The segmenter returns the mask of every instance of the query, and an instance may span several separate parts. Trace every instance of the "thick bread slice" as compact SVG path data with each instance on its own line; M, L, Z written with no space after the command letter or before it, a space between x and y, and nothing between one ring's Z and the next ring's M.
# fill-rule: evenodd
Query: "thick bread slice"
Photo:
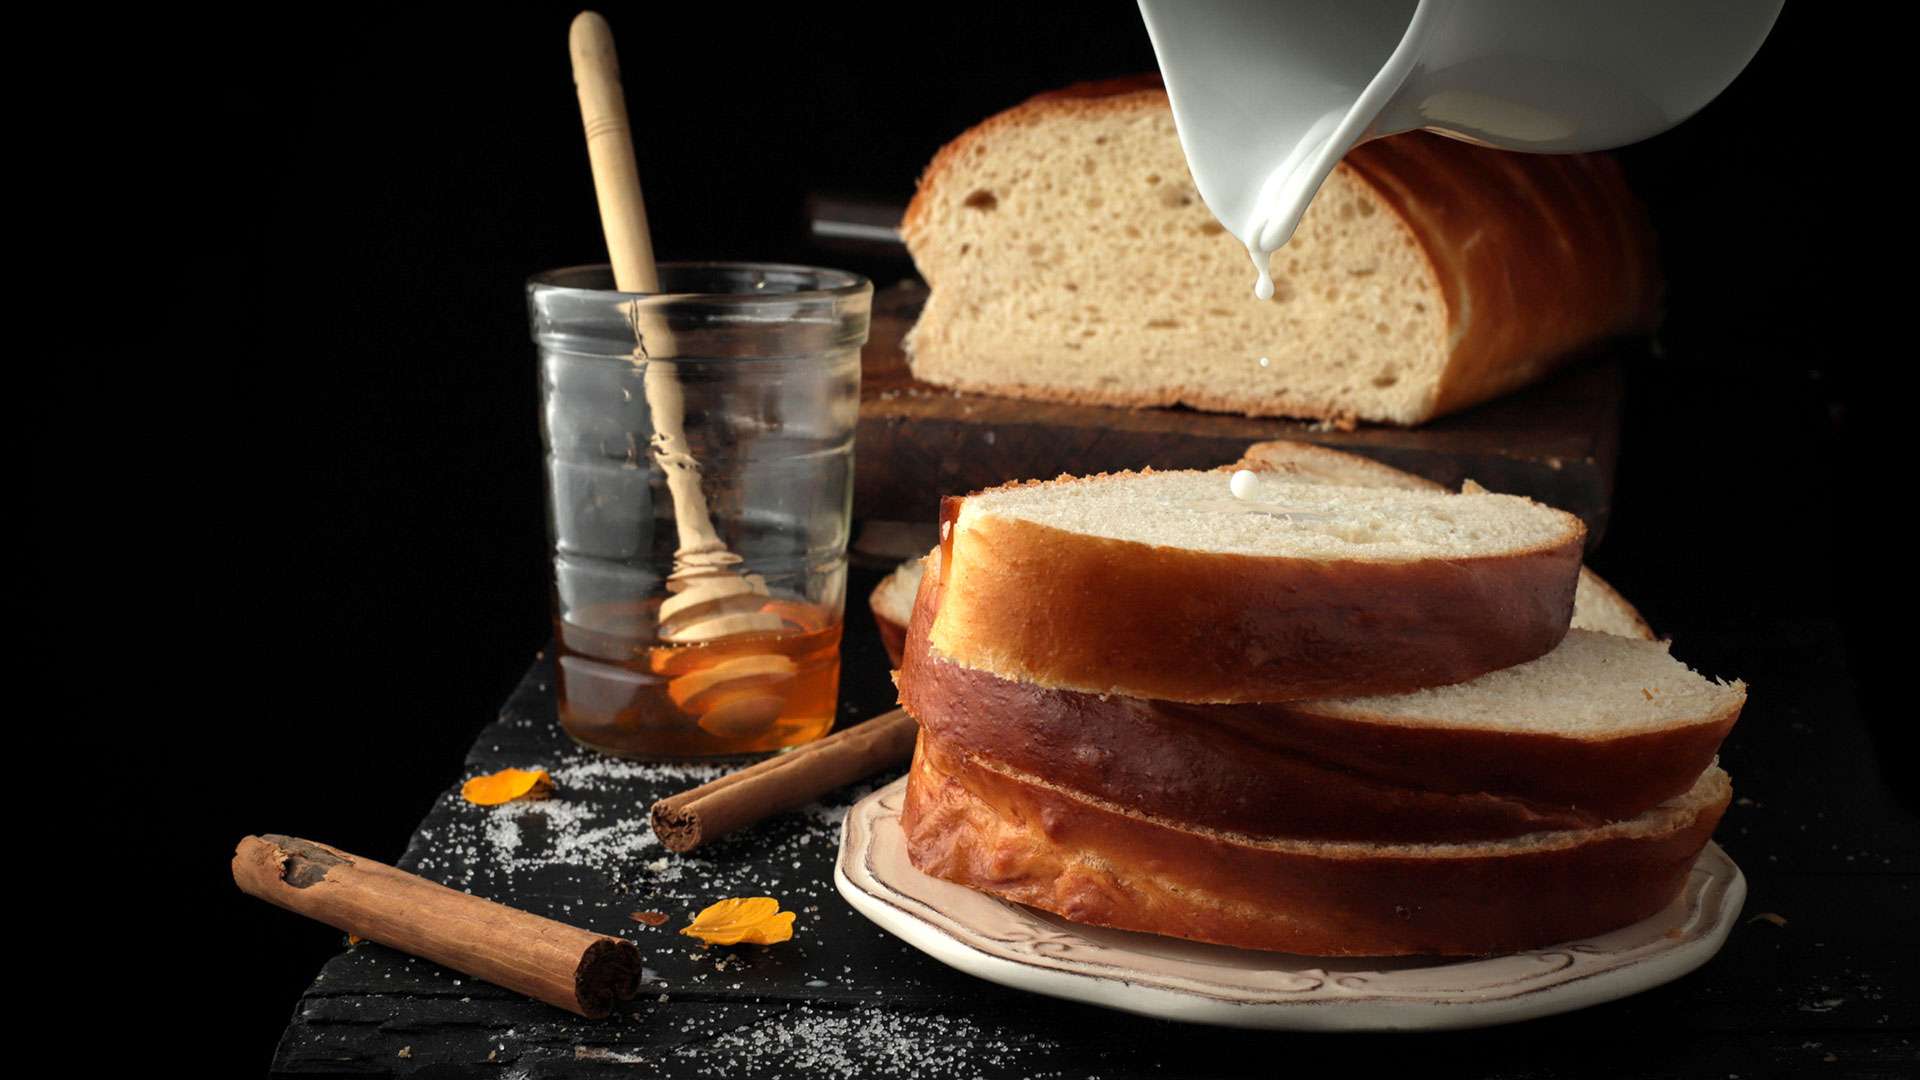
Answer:
M1279 440L1253 444L1231 468L1276 471L1291 480L1341 485L1439 491L1449 490L1443 485L1368 458L1310 444ZM1636 608L1602 578L1583 565L1577 585L1572 627L1655 641L1657 636ZM1470 481L1467 490L1481 490Z
M1488 840L1550 829L1590 827L1631 818L1687 790L1710 764L1745 703L1745 685L1707 680L1670 657L1665 644L1574 630L1547 656L1456 685L1402 694L1269 703L1192 704L1060 690L1002 678L930 656L926 638L944 599L936 552L916 600L897 681L900 701L925 729L951 744L1059 786L1181 825L1299 838L1421 842Z
M1231 469L1265 470L1277 473L1289 480L1361 487L1380 487L1419 491L1448 491L1447 486L1363 456L1311 444L1284 440L1272 440L1251 444Z
M1526 384L1603 338L1646 331L1656 324L1661 289L1652 227L1612 160L1600 155L1508 154L1416 131L1355 147L1321 188L1293 240L1272 259L1276 299L1258 301L1246 250L1213 218L1192 184L1164 90L1137 84L1042 96L984 121L942 149L924 173L900 229L932 293L907 343L915 376L946 387L1051 400L1122 405L1185 405L1217 411L1417 424Z
M1311 444L1277 440L1254 444L1231 468L1277 471L1291 480L1351 486L1396 488L1404 490L1446 491L1443 485L1365 457ZM1577 582L1571 627L1654 641L1657 637L1634 606L1594 572L1583 565ZM907 559L874 589L868 600L893 667L900 668L906 632L924 567L922 557Z
M1313 955L1491 954L1538 947L1604 932L1649 917L1674 899L1731 798L1726 773L1712 767L1682 796L1630 821L1593 829L1554 831L1480 844L1366 844L1276 840L1212 830L1183 828L1047 784L1033 777L953 748L923 730L909 775L903 818L911 862L924 873L1083 922L1243 947Z
M1453 683L1542 656L1566 635L1585 528L1574 516L1513 496L1436 494L1269 481L1248 500L1232 495L1227 470L1208 472L1143 472L1007 485L945 503L942 527L942 606L927 636L936 655L978 670L1054 688L1193 702L1270 701L1404 690Z

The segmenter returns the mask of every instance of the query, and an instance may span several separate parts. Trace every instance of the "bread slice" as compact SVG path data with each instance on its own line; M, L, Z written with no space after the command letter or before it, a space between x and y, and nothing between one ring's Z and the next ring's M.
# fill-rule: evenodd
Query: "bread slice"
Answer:
M1443 485L1365 457L1312 444L1277 440L1253 444L1231 468L1275 471L1294 481L1425 491L1446 491ZM1571 627L1653 641L1657 637L1636 608L1602 578L1583 565L1577 582ZM869 595L869 603L893 667L901 667L905 636L924 567L923 557L906 559Z
M942 607L927 636L935 655L1006 678L1062 689L1193 702L1272 701L1403 690L1458 682L1543 655L1566 635L1585 530L1577 518L1516 496L1430 493L1268 481L1251 499L1232 495L1228 470L1208 472L1140 472L1007 485L946 502L942 527Z
M1711 763L1745 702L1745 685L1705 679L1671 657L1665 644L1577 630L1539 659L1450 686L1402 694L1269 703L1191 704L1051 689L974 670L930 655L926 638L944 599L936 551L916 600L898 676L899 700L926 730L955 746L1059 786L1176 824L1297 838L1416 842L1488 840L1550 829L1593 827L1633 817L1687 790Z
M1275 471L1293 481L1412 490L1448 491L1438 483L1361 456L1299 442L1276 440L1252 444L1232 469ZM1635 606L1599 576L1583 565L1577 584L1572 627L1652 641L1657 637ZM1470 480L1464 491L1485 491Z
M1287 840L1176 825L1074 792L954 748L923 729L909 776L902 819L911 860L924 873L1089 924L1157 933L1239 947L1318 955L1490 954L1539 947L1612 930L1655 914L1675 897L1731 798L1726 773L1711 767L1682 795L1634 819L1597 828L1540 832L1505 840L1468 844L1343 843Z
M896 670L902 665L907 628L916 596L926 569L924 558L918 557L903 561L869 594L869 605L891 664Z
M1509 154L1416 131L1355 147L1321 188L1295 236L1272 260L1275 299L1257 300L1246 250L1211 216L1191 181L1164 90L1136 83L1039 97L980 123L941 150L926 170L900 226L931 294L906 346L917 378L958 389L1059 401L1144 406L1180 404L1216 411L1416 424L1525 385L1603 338L1646 331L1656 323L1660 288L1653 231L1615 164L1604 156Z

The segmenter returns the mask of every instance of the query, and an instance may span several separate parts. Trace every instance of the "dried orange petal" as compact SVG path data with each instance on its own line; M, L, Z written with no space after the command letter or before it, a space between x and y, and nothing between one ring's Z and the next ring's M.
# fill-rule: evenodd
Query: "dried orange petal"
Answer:
M742 943L773 944L791 939L794 913L778 911L779 901L766 897L730 898L716 903L701 911L681 933L699 938L708 945L719 944L726 945Z
M525 770L509 768L493 774L470 779L463 785L461 794L468 802L486 806L499 805L519 798L535 799L546 798L552 794L553 786L550 776L545 769Z

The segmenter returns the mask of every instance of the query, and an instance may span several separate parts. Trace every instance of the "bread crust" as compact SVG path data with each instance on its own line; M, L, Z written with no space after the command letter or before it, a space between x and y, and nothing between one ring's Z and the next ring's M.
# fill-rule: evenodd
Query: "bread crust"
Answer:
M1686 804L1613 828L1543 834L1505 844L1438 848L1409 845L1318 845L1180 828L1057 789L947 745L923 730L908 781L902 820L912 863L924 873L1089 924L1158 933L1233 946L1314 955L1478 955L1534 948L1616 929L1656 913L1676 895L1731 797L1722 772L1707 773Z
M1739 703L1676 728L1585 739L1551 734L1419 725L1323 712L1316 703L1187 704L1118 695L1087 694L1007 680L928 655L927 634L941 603L939 572L930 568L917 595L898 677L899 702L930 732L949 744L1070 790L1178 824L1273 836L1377 842L1445 842L1495 839L1551 829L1584 828L1634 817L1687 790L1710 764L1741 711Z
M933 377L916 361L916 375L959 390L1060 402L1141 407L1181 404L1209 411L1351 422L1355 418L1412 426L1512 390L1582 356L1607 339L1647 332L1658 325L1662 292L1657 243L1648 214L1627 186L1616 163L1604 155L1540 155L1491 150L1421 131L1366 142L1350 151L1336 168L1406 230L1431 272L1430 302L1444 312L1450 345L1441 374L1416 406L1401 409L1352 407L1287 388L1224 394L1186 385L981 381L954 364ZM1110 84L1039 96L979 123L943 147L924 171L900 227L910 251L930 250L940 201L956 199L965 163L1006 130L1074 119L1171 111L1164 89L1116 79ZM942 317L941 281L920 262L933 292L923 322ZM918 326L906 341L910 358L917 360L923 337Z
M1585 528L1569 514L1561 540L1506 554L1397 563L1223 554L1089 536L1002 515L983 516L963 530L956 523L963 500L947 498L942 509L941 614L927 634L936 654L1008 678L1079 691L1191 702L1274 701L1404 691L1454 683L1540 657L1557 645L1569 628Z
M1409 224L1432 264L1448 303L1452 347L1427 418L1449 413L1515 389L1580 356L1582 347L1611 338L1651 332L1658 324L1662 290L1655 233L1612 158L1602 155L1527 154L1476 147L1427 132L1410 132L1357 146L1343 161Z

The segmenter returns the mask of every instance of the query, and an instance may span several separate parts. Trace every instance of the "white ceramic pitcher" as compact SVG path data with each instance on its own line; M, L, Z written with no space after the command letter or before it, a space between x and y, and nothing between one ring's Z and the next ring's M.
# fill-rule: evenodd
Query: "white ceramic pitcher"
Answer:
M1781 10L1782 0L1140 0L1196 186L1215 216L1249 248L1267 296L1266 259L1291 236L1312 197L1346 151L1368 139L1418 128L1513 150L1562 153L1612 148L1658 134L1692 115L1726 88L1757 52Z

